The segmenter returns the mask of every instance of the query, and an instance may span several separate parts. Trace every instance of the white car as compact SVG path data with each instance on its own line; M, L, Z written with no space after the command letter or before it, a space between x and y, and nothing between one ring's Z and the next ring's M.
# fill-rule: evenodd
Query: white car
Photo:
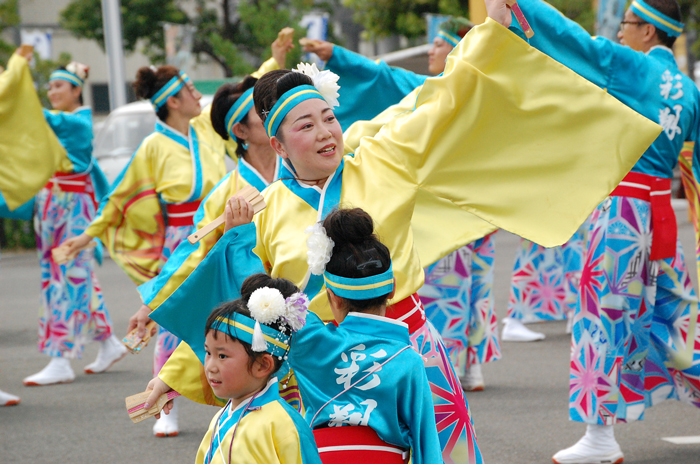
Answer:
M104 122L100 126L94 141L93 154L111 185L129 161L131 157L145 137L152 133L155 129L156 117L154 109L149 101L138 101L120 107L111 112ZM204 95L200 102L203 107L211 103L213 95ZM226 161L228 170L235 168L235 163L227 157Z

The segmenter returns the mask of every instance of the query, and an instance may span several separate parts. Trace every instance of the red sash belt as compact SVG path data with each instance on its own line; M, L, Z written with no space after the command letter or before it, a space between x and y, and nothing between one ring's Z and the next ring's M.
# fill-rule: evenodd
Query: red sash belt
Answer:
M386 312L386 317L406 323L409 327L409 334L413 333L424 325L426 321L425 310L417 293L415 293L410 296L402 300L387 307Z
M56 172L44 187L51 190L57 189L64 192L84 193L88 193L94 196L94 191L89 173L80 174L64 173Z
M323 464L403 464L408 463L409 452L399 447L384 442L371 427L363 426L344 426L323 428L313 430L314 435L320 457Z
M166 204L166 209L168 220L168 226L193 226L193 218L201 202L202 201L196 201L192 202L179 204Z
M630 197L649 202L651 206L651 220L652 240L650 260L666 259L675 257L677 237L677 224L675 214L671 204L671 179L651 176L630 171L616 189L612 192L610 196Z
M58 192L85 193L89 194L96 209L98 206L91 178L89 173L76 174L72 173L64 173L56 172L52 178L48 181L44 188L49 191L42 215L42 219L46 219L51 201L51 197Z

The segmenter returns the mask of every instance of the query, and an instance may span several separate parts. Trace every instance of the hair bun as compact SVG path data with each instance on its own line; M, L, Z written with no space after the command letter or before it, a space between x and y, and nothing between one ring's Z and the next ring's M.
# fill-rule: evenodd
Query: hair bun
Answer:
M324 227L328 236L332 239L336 246L346 243L357 245L376 238L374 234L374 227L373 220L369 214L363 210L358 208L351 209L342 209L328 216L324 223Z
M144 99L150 99L156 92L157 74L150 66L145 66L138 69L135 82L133 84L134 89L137 97Z

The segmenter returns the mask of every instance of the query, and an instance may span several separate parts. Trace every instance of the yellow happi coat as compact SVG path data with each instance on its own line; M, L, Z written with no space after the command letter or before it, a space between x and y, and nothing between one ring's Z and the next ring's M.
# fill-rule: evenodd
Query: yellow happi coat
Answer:
M344 164L326 184L325 190L341 177L338 204L342 207L361 207L374 218L377 234L390 250L397 284L394 302L408 297L423 284L423 267L440 258L437 247L427 259L420 254L411 223L419 195L424 194L450 206L429 217L432 241L443 244L447 253L484 235L485 223L507 230L545 246L556 246L568 240L595 207L610 193L658 135L662 129L573 72L533 48L498 23L490 20L472 30L448 57L444 74L427 80L417 96L413 109L391 118L374 137L362 137L353 156L344 156ZM263 192L268 208L253 218L257 233L254 251L272 277L284 277L301 286L307 273L305 229L322 218L323 209L306 202L302 184L278 181ZM214 400L201 378L201 364L188 346L183 342L158 375L172 388L196 401L207 402ZM310 309L326 321L333 318L323 289L313 294ZM460 210L475 216L463 223L476 225L466 230L455 226L455 215L446 213Z
M190 121L191 134L181 134L161 121L157 121L157 130L143 141L124 170L116 180L108 197L102 202L98 215L85 232L89 235L99 238L108 248L112 257L135 283L142 284L157 275L165 237L166 216L160 203L176 204L203 200L226 173L224 156L226 152L235 153L236 144L232 139L226 142L213 130L210 113L211 109L208 105L200 115ZM279 67L271 58L255 73L254 78Z

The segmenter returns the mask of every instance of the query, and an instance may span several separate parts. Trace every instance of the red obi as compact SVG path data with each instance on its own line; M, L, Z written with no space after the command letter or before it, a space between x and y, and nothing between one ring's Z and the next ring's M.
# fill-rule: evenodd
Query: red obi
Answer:
M52 178L47 183L44 188L54 191L57 189L64 192L85 193L91 194L94 199L94 191L89 173L77 174L56 172Z
M193 226L193 218L202 201L195 201L193 202L178 204L166 204L167 219L168 217L167 225L179 227L184 226Z
M422 303L417 293L415 293L410 296L402 300L387 307L385 316L407 324L410 334L413 333L424 325L426 321L425 311Z
M649 202L651 206L651 220L652 240L650 260L656 260L676 257L677 225L675 214L671 204L671 179L652 176L634 172L629 172L610 196L630 197Z
M322 464L405 464L409 462L409 451L383 441L371 427L363 426L344 426L315 429L313 432Z

